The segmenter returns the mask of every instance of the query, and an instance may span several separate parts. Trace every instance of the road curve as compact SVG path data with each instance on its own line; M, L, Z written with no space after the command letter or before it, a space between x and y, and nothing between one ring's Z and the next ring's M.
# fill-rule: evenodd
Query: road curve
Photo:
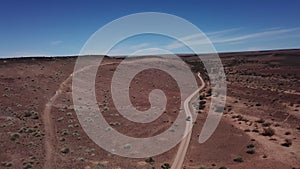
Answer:
M57 99L63 92L69 81L70 82L71 81L74 74L78 73L95 66L100 66L95 63L95 65L92 65L86 66L76 71L71 73L59 86L59 87L55 92L55 93L49 100L45 105L45 107L42 114L41 113L41 118L44 125L45 137L44 145L45 153L45 163L44 161L43 169L52 169L55 164L55 158L58 154L55 151L55 147L53 143L55 140L55 134L54 125L52 120L51 111L54 104ZM111 62L107 63L101 64L101 66L106 65L115 64L114 62ZM131 63L134 62L133 60Z
M49 100L45 105L45 107L43 113L41 114L43 123L44 124L45 136L44 146L45 152L45 162L43 168L44 169L52 169L54 164L56 154L55 149L55 145L54 147L53 143L55 140L55 135L54 126L51 115L51 111L54 104L58 97L62 94L64 89L67 85L67 83L71 81L74 74L85 70L98 65L90 65L70 74L59 86L55 93ZM113 64L115 63L105 63L107 64L102 64L104 65Z
M187 137L183 138L183 139L180 144L175 158L172 165L171 164L171 169L182 169L182 168L187 151L191 139L193 123L193 120L191 120L186 123L185 135ZM201 81L201 86L184 101L184 109L187 115L187 117L192 117L191 114L189 107L189 104L193 97L201 90L205 87L205 83L201 76L200 77L200 73L198 73L198 76Z
M52 121L51 114L52 107L59 96L63 91L68 82L72 79L72 76L76 73L83 71L93 66L98 66L96 65L90 65L70 74L67 79L66 79L62 82L57 90L54 95L50 98L48 102L46 103L45 108L42 114L42 120L44 124L45 136L45 162L43 168L44 169L51 169L53 164L53 161L55 161L55 157L54 154L56 154L53 142L55 140L55 136L54 125ZM191 137L191 130L190 130L193 126L192 121L194 120L190 120L186 127L185 133L186 137L181 141L177 154L172 165L171 169L181 169L183 164L184 160ZM198 89L187 98L184 103L184 108L187 115L187 116L192 117L191 114L189 107L189 104L192 98L201 90L205 87L205 84L202 78L198 72L198 77L200 78L201 82L202 83L200 88ZM107 63L103 65L114 64L112 63Z

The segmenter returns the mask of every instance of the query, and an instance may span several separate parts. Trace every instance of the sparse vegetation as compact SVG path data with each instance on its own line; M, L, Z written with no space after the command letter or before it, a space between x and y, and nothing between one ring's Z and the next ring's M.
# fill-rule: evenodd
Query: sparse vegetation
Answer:
M290 147L292 145L292 141L289 139L285 139L285 142L281 144L282 146L286 147Z
M262 134L264 136L269 136L270 137L274 135L275 134L275 130L270 127L266 128L264 128L264 130Z
M255 147L254 144L250 144L246 147L249 148L254 148Z
M33 167L33 163L32 165L33 162L26 162L28 163L24 163L23 168L24 169L29 169Z
M245 129L244 132L250 132L252 130L248 129Z
M0 104L2 114L0 126L4 126L2 130L4 153L2 161L7 160L12 162L2 162L0 168L42 168L43 164L48 157L42 156L46 154L53 155L47 162L56 164L47 168L68 166L71 162L74 167L109 168L113 167L130 168L161 168L166 169L171 167L172 158L163 154L161 160L152 157L136 160L129 160L121 161L112 153L102 153L93 149L94 144L84 132L74 111L78 107L72 104L71 97L71 79L66 83L59 85L68 78L68 74L59 79L49 77L47 64L42 74L38 76L30 74L31 78L25 81L22 71L18 72L21 80L17 81L14 77L8 77L13 79L6 79L5 74L1 76L1 84L3 88L7 86L14 87L14 92L6 92L7 97ZM245 70L240 70L241 62L228 73L228 97L226 103L224 119L229 120L224 123L220 123L216 139L221 138L223 132L228 131L231 139L220 140L229 143L227 148L222 143L218 146L222 153L216 156L212 153L208 153L204 161L197 161L193 152L189 153L185 156L180 154L185 160L186 168L192 167L200 169L213 168L225 169L233 167L243 168L251 166L251 162L255 163L260 162L262 166L268 165L272 168L276 168L277 160L276 156L281 153L294 164L293 160L298 158L297 151L293 151L298 147L298 136L300 129L297 118L292 114L295 109L299 109L300 105L296 95L289 93L294 91L295 85L288 89L285 83L278 92L273 83L269 75L262 78L261 73L266 74L274 70L262 71L253 77L254 66L252 70L245 66ZM174 85L166 80L164 83L167 87L161 89L168 89L168 108L162 118L145 128L135 128L131 122L128 126L128 121L123 119L120 114L115 114L116 110L110 97L111 93L102 88L96 91L98 97L99 108L110 125L102 130L111 131L114 127L126 134L134 134L140 137L156 135L174 122L175 127L179 126L174 118L183 111L176 106L181 99L176 90L172 91ZM200 129L207 115L205 109L212 108L216 111L217 107L209 107L213 98L209 98L211 91L207 91L211 84L207 83L206 91L201 93L197 102L191 102L193 107L201 114L195 129ZM133 103L143 111L143 105L148 106L147 93L143 93L141 89L131 94L136 97ZM43 113L45 106L53 94L58 94L51 103L53 103L51 112ZM142 86L144 80L140 80L138 86L147 92L149 86ZM54 67L60 69L65 73L71 73L72 68ZM229 154L229 159L225 158L216 161L215 157L219 157L223 154ZM215 146L209 143L203 151L208 151ZM197 142L191 141L189 147L196 148ZM26 156L36 155L36 160L26 159ZM50 151L52 146L58 154L44 152ZM193 132L192 139L196 140L199 134ZM104 79L109 78L105 73L99 72ZM293 107L286 106L293 98ZM131 149L130 144L123 146L124 149ZM146 96L146 100L139 98L139 94ZM51 79L38 81L40 77ZM35 68L28 65L28 71ZM62 86L61 92L54 92ZM110 68L119 64L109 64ZM283 80L276 75L275 80ZM24 98L15 98L18 96L29 96ZM48 137L42 138L44 131ZM268 146L272 151L268 151L264 146ZM228 67L225 60L225 72ZM146 77L152 77L151 71ZM101 100L105 94L105 103ZM238 58L243 62L248 59ZM283 82L289 84L289 80L287 79ZM22 88L25 83L27 89ZM243 133L248 131L257 133ZM247 145L241 146L243 141ZM264 154L268 155L270 159L262 159L268 157ZM172 128L171 132L178 131ZM286 120L288 114L292 115ZM19 89L16 84L21 84ZM232 60L238 60L233 56ZM243 73L247 76L239 76ZM262 97L265 93L268 97ZM191 121L190 116L186 120ZM45 147L45 143L51 145ZM40 118L42 120L31 120ZM276 69L274 73L280 71ZM11 72L9 76L14 76ZM108 102L113 105L108 106ZM159 123L164 120L164 124ZM233 152L236 156L231 156ZM8 102L11 99L13 103ZM296 81L299 79L297 75ZM51 114L51 116L43 116Z
M61 131L61 135L68 135L69 133L70 132L66 129L64 129Z
M245 152L248 154L255 154L255 149L253 148L247 148L249 149Z
M273 124L269 122L266 122L262 123L263 128L264 127L268 127L272 125Z
M208 97L212 95L212 89L209 89L207 92L206 96Z
M198 108L199 110L203 110L205 107L205 105L206 101L201 100L199 103L199 107Z
M202 93L199 97L199 100L203 100L205 97Z
M165 163L160 167L163 169L170 169L171 167L169 163Z
M77 160L83 162L85 159L82 157L78 157Z
M60 122L64 120L64 117L61 117L56 120L59 122Z
M97 166L99 168L106 168L106 165L102 163L98 163Z
M70 151L70 149L66 147L63 148L59 151L64 154L68 154Z
M151 157L148 158L144 161L152 165L155 163L155 160Z
M262 119L260 119L254 122L260 123L264 123L265 121L265 120L261 118Z
M13 165L13 163L11 162L2 162L1 165L5 167L12 167Z
M110 122L109 124L112 126L120 126L122 124L119 122Z
M66 139L63 137L62 136L59 140L59 141L64 142Z
M228 168L223 166L218 169L226 169Z
M11 133L10 136L10 140L15 141L20 137L20 134L18 133Z
M232 160L235 162L239 162L238 163L244 162L243 158L242 157L238 157Z

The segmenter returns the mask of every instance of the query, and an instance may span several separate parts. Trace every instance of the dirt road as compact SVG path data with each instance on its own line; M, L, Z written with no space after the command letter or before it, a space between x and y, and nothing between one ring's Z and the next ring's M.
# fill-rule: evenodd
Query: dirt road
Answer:
M99 66L97 65L91 65L81 69L76 72L74 72L68 76L68 78L61 83L58 89L55 93L46 104L44 110L42 114L42 120L44 124L45 136L45 158L44 169L52 169L53 167L54 155L58 155L59 154L55 154L55 149L53 143L55 140L55 135L54 126L51 115L52 105L53 107L56 100L64 90L68 83L72 78L73 74L78 72L83 71L93 66ZM187 124L185 137L180 144L178 151L171 169L181 169L184 161L185 156L191 137L191 132L187 132L192 128L192 119L191 122ZM185 100L184 104L184 108L187 115L191 117L191 113L189 108L189 104L193 97L201 90L205 87L205 84L202 78L198 72L198 76L200 79L202 84L200 88L198 89ZM112 63L106 63L109 64L114 64Z
M186 136L181 142L175 158L173 164L171 165L171 169L182 169L182 168L187 151L191 139L193 123L191 122L194 120L191 120L187 122L185 133ZM200 77L200 73L198 73L198 77L199 77L201 81L201 85L199 89L198 89L187 98L184 103L184 109L187 115L187 117L192 117L191 114L190 110L189 105L190 102L197 93L205 87L205 83L201 76Z
M46 104L43 113L41 114L45 132L45 141L44 145L45 149L45 158L44 169L50 169L54 168L52 166L54 159L54 154L55 154L53 142L55 141L55 135L54 126L51 115L52 106L53 106L56 100L59 96L64 90L68 83L72 78L73 74L78 72L83 71L95 65L91 65L83 68L80 70L69 75L67 79L62 82L59 87L57 91L56 89L55 95L52 96Z

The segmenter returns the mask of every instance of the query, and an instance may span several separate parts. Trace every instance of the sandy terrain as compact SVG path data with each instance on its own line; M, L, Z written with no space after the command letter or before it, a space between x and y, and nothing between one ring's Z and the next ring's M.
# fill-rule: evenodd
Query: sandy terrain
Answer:
M300 102L299 98L300 90L299 82L300 70L300 50L287 50L283 51L271 51L221 54L221 59L224 65L228 83L228 94L225 113L214 135L206 143L198 144L198 136L206 117L210 102L209 85L199 92L205 97L201 99L206 101L205 108L198 110L199 114L191 134L191 138L183 164L185 169L212 168L267 168L278 168L283 169L300 168L300 116L299 112ZM179 145L163 154L151 158L155 161L149 163L149 159L133 159L120 157L107 152L95 144L83 131L75 113L71 93L72 75L76 57L66 57L64 58L36 58L0 59L0 92L1 96L0 107L0 168L45 168L79 168L90 169L94 168L125 169L136 168L140 169L159 168L166 163L172 164L177 155ZM118 131L127 135L137 137L149 137L161 133L171 126L178 114L179 108L177 103L180 99L179 89L174 79L164 72L157 70L149 70L139 73L132 82L130 88L130 98L133 104L140 110L145 110L149 108L148 95L151 90L159 88L165 92L168 100L165 112L158 119L146 124L137 124L122 117L115 108L111 98L110 85L112 76L121 59L105 58L97 74L96 83L96 92L98 104L102 114L110 125ZM195 56L181 56L185 61L190 64L196 76L199 71L207 83L208 79L202 65ZM193 100L193 105L199 109L199 100ZM202 86L200 80L198 80L198 87Z

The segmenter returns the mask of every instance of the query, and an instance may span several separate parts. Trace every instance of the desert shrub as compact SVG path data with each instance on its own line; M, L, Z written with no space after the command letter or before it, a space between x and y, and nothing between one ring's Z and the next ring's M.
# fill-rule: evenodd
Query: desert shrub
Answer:
M207 169L204 167L199 167L199 169Z
M206 96L208 96L208 97L212 95L212 89L209 89L207 92Z
M200 104L199 102L199 108L198 106L199 110L203 110L205 107L205 105L204 104Z
M18 133L11 133L10 138L11 141L16 141L20 136L20 134Z
M223 166L218 169L226 169L228 168Z
M171 167L169 163L165 163L160 167L163 169L170 169Z
M226 107L229 109L227 109L229 113L232 109L232 106L230 105Z
M25 131L25 133L32 133L36 131L34 128L27 128Z
M1 165L5 167L12 167L13 165L13 163L11 162L2 162Z
M26 131L28 129L25 127L23 127L19 129L18 132L18 133L22 133Z
M70 149L66 147L64 148L63 148L59 151L62 153L66 154L70 152Z
M40 137L44 135L41 131L37 131L33 133L33 136L38 137Z
M33 167L31 163L25 163L23 167L23 169L29 169Z
M39 117L38 112L34 111L31 111L31 119L39 119Z
M288 131L284 133L286 134L284 135L290 135L292 133Z
M274 124L275 127L279 127L281 125L277 123Z
M149 164L153 165L155 161L152 157L150 157L146 159L145 162L149 163Z
M269 127L268 128L264 128L264 130L262 134L264 136L273 136L275 134L275 130Z
M113 122L109 123L111 126L120 126L122 124L119 122Z
M60 117L56 120L59 122L63 121L64 119L64 117Z
M64 129L61 131L61 135L68 135L69 133L70 132L66 129Z
M255 147L254 144L250 144L246 147L249 148L254 148Z
M79 136L81 135L77 132L79 131L75 131L71 134L74 136Z
M66 139L63 137L62 136L59 140L59 141L64 142Z
M189 115L186 119L186 121L191 121L191 117Z
M254 148L250 148L245 152L248 154L255 154L255 149Z
M26 111L24 114L24 117L30 117L32 115L31 112Z
M273 124L269 122L265 122L261 125L264 127L268 127L272 125Z
M90 155L96 150L93 148L90 149L86 149L85 152Z
M232 160L235 162L236 162L240 163L244 161L242 157L238 157Z
M292 141L290 139L286 139L284 144L283 142L281 145L286 147L290 147L292 145Z
M106 168L106 165L101 163L98 163L97 166L99 168Z
M256 121L258 123L264 123L266 121L264 120L262 118Z
M200 95L199 98L199 100L203 100L205 98L204 95Z
M244 132L250 132L252 130L248 129L245 129Z
M78 157L77 160L83 162L85 159L82 157Z
M206 101L204 100L202 100L198 103L203 105L206 104Z
M233 119L237 118L238 121L242 121L243 120L243 116L241 115L233 115L232 117Z

